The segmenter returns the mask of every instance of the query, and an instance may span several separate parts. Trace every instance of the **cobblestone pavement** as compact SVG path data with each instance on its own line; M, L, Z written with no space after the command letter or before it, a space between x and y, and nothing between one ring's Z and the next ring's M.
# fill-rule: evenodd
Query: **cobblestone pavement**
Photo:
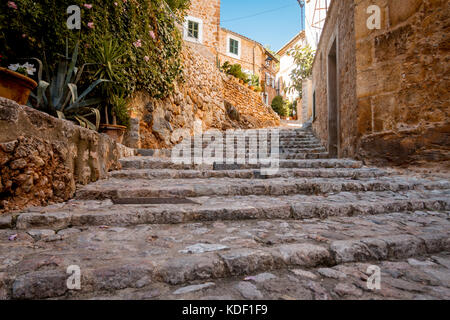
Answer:
M66 203L36 208L0 217L0 299L309 299L450 299L450 196L450 183L446 175L423 175L365 167L361 162L344 159L297 159L280 161L281 170L275 176L263 176L255 165L243 164L231 168L214 166L177 165L165 158L137 157L122 160L124 170L110 173L112 178L79 188L76 198ZM67 266L78 265L81 271L81 290L69 290L66 284L68 277ZM290 129L282 132L281 138L291 142L297 139L314 139L310 131ZM378 266L381 271L381 290L369 290L366 280L372 275L368 266ZM297 148L306 148L300 142Z

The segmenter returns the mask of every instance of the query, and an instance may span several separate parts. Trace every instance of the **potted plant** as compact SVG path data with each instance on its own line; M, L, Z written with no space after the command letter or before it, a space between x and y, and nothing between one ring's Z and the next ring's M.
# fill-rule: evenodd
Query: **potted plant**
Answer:
M118 143L123 143L123 138L129 124L130 117L129 117L127 108L128 102L126 98L122 95L116 94L113 93L109 98L109 102L112 107L111 110L112 124L109 123L108 106L104 108L105 114L106 123L100 125L100 132L107 134L110 137ZM127 125L120 125L125 124Z
M0 67L0 96L16 101L19 104L24 105L28 100L31 91L37 87L37 83L32 79L29 76L34 74L36 70L33 65L27 62L23 65L17 64L9 65L8 69Z
M102 88L102 95L106 98L104 108L104 122L100 126L100 131L106 134L119 143L122 143L124 135L129 125L130 118L128 112L128 102L125 90L122 85L125 81L121 76L119 71L124 67L123 57L126 53L125 48L114 39L102 39L99 46L93 51L94 57L93 63L96 67L94 77L99 77L111 81Z

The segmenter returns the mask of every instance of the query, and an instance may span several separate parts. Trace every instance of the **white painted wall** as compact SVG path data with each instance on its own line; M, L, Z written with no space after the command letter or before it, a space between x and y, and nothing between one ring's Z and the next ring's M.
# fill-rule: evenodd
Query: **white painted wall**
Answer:
M295 68L294 59L286 53L280 57L280 69L277 75L277 84L281 78L285 85L285 87L289 87L292 83L290 79L290 75L294 68ZM298 91L288 92L284 95L291 103L298 97ZM301 39L293 44L290 49L295 47L297 45L301 46L305 45L305 40Z
M322 28L323 30L324 22L318 23L320 20L324 20L326 17L326 10L315 11L315 8L329 8L330 4L332 0L306 0L305 8L306 24L306 30L305 28L307 43L315 50L316 50L320 39Z

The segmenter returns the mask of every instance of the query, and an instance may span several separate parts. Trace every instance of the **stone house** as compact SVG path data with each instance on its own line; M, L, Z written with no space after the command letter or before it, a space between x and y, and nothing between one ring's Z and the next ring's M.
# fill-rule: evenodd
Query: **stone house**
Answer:
M296 35L281 48L277 53L280 57L280 66L279 71L277 75L277 80L279 91L279 95L283 96L284 99L292 103L298 98L299 92L295 90L287 90L292 85L291 76L290 78L291 73L295 67L294 59L288 53L297 46L302 46L306 45L305 31L301 31Z
M450 2L446 0L347 0L331 2L313 66L312 98L313 102L313 129L326 145L332 156L361 158L378 163L402 164L439 162L448 167L450 162L450 126L449 122L450 80L449 75L450 47L448 33L450 10Z
M215 63L220 65L227 61L233 64L237 63L241 65L243 71L250 75L259 75L263 91L261 94L263 100L266 104L270 104L272 100L277 94L277 88L276 79L278 59L274 56L259 43L235 32L225 29L220 26L220 0L192 0L183 27L183 36L185 41L202 45L215 55L216 59Z

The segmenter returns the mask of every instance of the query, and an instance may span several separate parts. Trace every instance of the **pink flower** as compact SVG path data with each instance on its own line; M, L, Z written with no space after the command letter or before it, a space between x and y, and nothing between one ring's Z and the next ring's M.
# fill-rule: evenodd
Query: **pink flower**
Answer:
M152 38L155 39L156 37L154 31L150 31L149 33Z
M90 28L93 29L94 27L94 22L90 22L86 25Z
M92 4L84 4L83 6L88 9L91 9L92 8Z
M11 1L7 1L9 2L7 4L9 8L17 9L18 8L15 2Z
M140 39L135 42L132 44L137 48L142 47L142 43Z
M26 38L27 35L26 34L22 34L22 38Z
M145 56L144 59L147 63L150 59L148 56Z
M113 5L118 6L118 3L116 2L113 3L115 4Z

